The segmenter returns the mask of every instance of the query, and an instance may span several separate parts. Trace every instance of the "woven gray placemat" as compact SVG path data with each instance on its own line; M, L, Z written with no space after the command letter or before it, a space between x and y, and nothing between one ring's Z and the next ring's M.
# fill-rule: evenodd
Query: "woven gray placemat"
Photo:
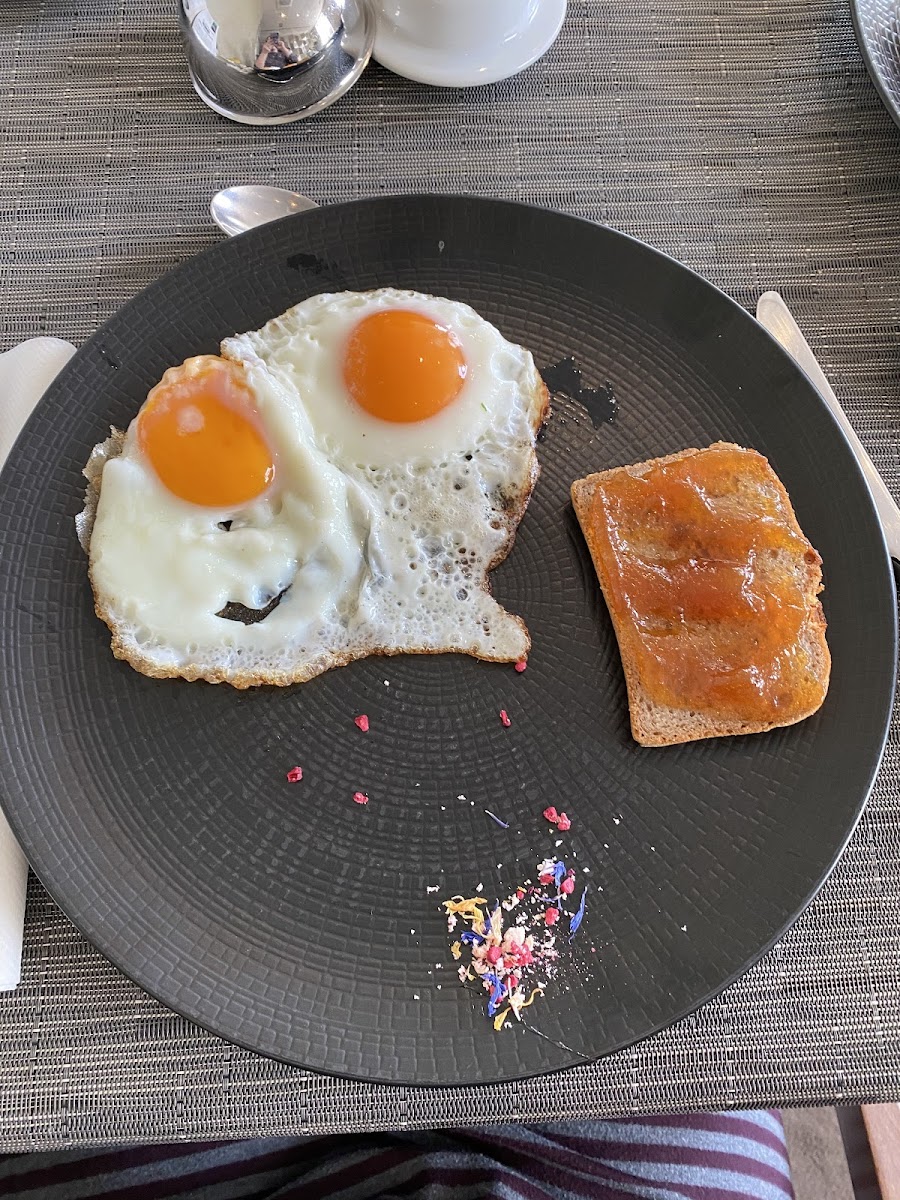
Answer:
M206 215L209 195L229 182L256 181L297 187L324 203L384 192L453 191L529 200L606 222L667 250L747 304L773 285L784 292L889 485L900 492L900 358L900 134L884 112L860 62L844 0L573 0L561 39L544 60L515 80L470 92L429 90L374 67L341 103L308 123L267 131L231 125L201 107L188 83L174 24L175 0L81 0L76 13L60 0L23 0L0 9L0 347L42 332L80 341L150 280L218 238ZM370 1086L304 1074L227 1045L161 1008L99 957L33 883L30 895L23 985L0 1001L0 1148L9 1149L612 1114L737 1105L900 1099L900 727L895 722L880 779L856 837L816 903L771 954L713 1004L652 1040L593 1066L521 1084L449 1092Z

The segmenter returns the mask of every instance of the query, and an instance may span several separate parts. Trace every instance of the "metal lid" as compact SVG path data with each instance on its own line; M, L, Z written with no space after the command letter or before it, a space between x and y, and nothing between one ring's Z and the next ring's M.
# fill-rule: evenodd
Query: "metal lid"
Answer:
M234 121L257 125L287 123L314 114L340 98L355 83L371 56L376 24L368 0L180 0L180 23L192 80L198 94L213 110Z

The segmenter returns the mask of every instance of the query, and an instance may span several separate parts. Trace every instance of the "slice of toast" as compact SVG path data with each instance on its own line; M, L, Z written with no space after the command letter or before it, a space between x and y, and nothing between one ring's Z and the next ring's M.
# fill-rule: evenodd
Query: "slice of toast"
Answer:
M573 483L570 494L614 623L625 675L633 737L643 746L664 746L712 737L760 732L798 722L814 713L825 699L830 673L830 654L825 638L826 621L817 595L822 589L821 558L802 534L785 488L762 454L720 441L703 450L695 449L594 474Z

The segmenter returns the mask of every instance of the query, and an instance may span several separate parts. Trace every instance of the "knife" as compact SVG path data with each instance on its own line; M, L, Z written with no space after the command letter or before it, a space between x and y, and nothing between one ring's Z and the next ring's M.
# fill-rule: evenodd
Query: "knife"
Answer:
M820 393L840 425L863 472L880 519L889 553L895 564L895 574L900 563L900 510L854 430L805 338L780 294L776 291L766 291L758 300L756 318L791 356Z

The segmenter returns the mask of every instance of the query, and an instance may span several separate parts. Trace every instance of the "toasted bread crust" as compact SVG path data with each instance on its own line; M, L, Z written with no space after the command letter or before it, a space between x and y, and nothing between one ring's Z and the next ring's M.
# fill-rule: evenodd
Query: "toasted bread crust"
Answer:
M657 458L596 473L574 482L571 487L572 502L591 554L600 584L608 603L620 650L627 689L632 735L643 746L664 746L708 738L760 732L797 723L817 711L824 699L830 674L831 658L825 637L826 621L818 595L822 588L821 559L803 535L786 490L763 456L732 443L718 442L705 449L692 448ZM816 703L786 712L776 720L761 722L739 721L725 714L695 712L692 708L661 705L648 696L642 681L634 648L635 632L631 621L610 603L609 567L601 540L590 518L592 500L607 480L624 473L637 478L658 467L718 449L736 450L756 455L767 466L772 484L779 490L789 528L810 547L796 567L802 571L802 591L808 610L799 636L811 656L813 673L822 683L821 697Z

